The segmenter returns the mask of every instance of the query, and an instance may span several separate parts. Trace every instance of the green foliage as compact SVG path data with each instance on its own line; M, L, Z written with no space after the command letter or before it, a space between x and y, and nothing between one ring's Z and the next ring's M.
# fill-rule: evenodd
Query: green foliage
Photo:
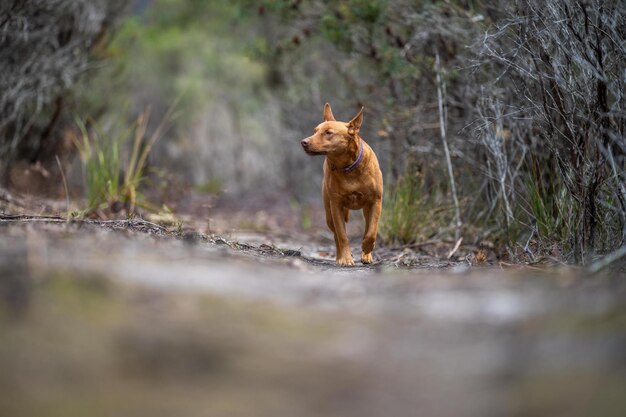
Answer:
M89 209L93 209L117 202L124 203L133 213L137 200L141 196L138 192L139 187L144 178L146 164L148 156L156 142L162 134L171 114L170 111L150 136L146 135L150 112L146 111L140 115L134 123L128 125L121 120L116 120L112 127L106 129L97 123L93 123L93 128L90 132L81 120L76 120L81 133L80 138L75 138L75 144L79 151L83 167L85 185ZM131 135L133 138L129 152L125 152Z
M362 21L367 23L372 24L376 23L380 18L382 14L386 4L386 0L350 0L349 3L351 11L354 17Z
M262 43L251 35L249 43L235 35L233 29L240 25L245 26L249 15L239 3L193 1L157 0L143 15L131 16L124 21L105 53L111 58L109 65L82 85L81 106L85 114L107 114L109 110L123 107L144 108L150 104L156 113L163 111L168 107L174 97L180 97L179 109L182 114L174 127L177 132L202 117L201 110L218 100L237 102L249 110L262 107L257 101L264 86L266 71L264 65L256 61L247 53L252 44L262 49Z
M224 186L223 181L218 178L214 178L201 184L197 184L194 188L197 192L217 195L223 191Z
M383 204L383 211L381 219L380 230L381 235L386 242L393 242L403 244L418 242L430 238L439 233L441 227L449 224L452 219L452 211L449 204L440 202L441 194L427 185L423 176L413 175L405 175L392 186L386 188Z
M579 218L578 207L574 202L570 194L561 180L557 177L552 183L548 184L536 179L529 178L526 184L525 189L528 194L528 213L532 219L536 222L536 229L540 243L544 247L548 247L551 242L555 242L562 248L568 248L573 233L575 233L577 219Z
M354 48L352 37L354 30L354 26L362 24L367 26L370 32L382 16L386 2L382 0L373 1L371 0L350 0L336 3L335 8L331 7L327 8L326 13L322 15L320 20L322 33L323 37L333 43L336 47L349 51Z
M81 132L81 137L76 139L75 144L79 151L83 165L84 178L89 208L94 208L111 201L117 201L120 194L121 163L120 152L120 146L125 143L130 133L129 131L118 133L112 136L104 134L99 127L95 127L91 138L83 121L76 120Z
M352 44L350 36L350 31L348 25L343 24L341 20L336 16L330 13L323 15L320 22L323 36L331 42L338 48L348 51L352 49Z
M152 108L155 119L160 119L174 98L179 98L177 109L179 113L166 140L158 144L152 161L161 169L171 172L177 181L194 186L213 179L224 184L212 188L228 188L235 191L239 188L235 182L248 184L259 176L246 172L243 179L234 175L239 163L228 164L226 158L236 153L235 147L248 144L240 159L246 159L248 150L272 139L273 131L264 127L278 125L277 120L266 117L273 109L268 105L269 89L267 84L268 64L260 58L268 48L266 41L256 35L251 16L258 19L256 7L249 1L250 7L244 7L245 1L225 2L156 0L139 13L128 17L121 26L104 53L111 58L106 66L81 84L78 115L83 119L90 117L101 121L115 116L120 108L127 108L132 118L141 109ZM256 135L247 135L247 130L263 126Z

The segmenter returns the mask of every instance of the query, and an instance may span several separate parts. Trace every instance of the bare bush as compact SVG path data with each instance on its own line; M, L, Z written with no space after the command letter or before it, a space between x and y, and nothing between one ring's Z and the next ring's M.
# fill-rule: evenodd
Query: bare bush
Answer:
M510 89L508 96L514 99L514 104L524 116L531 119L534 127L525 137L526 145L534 148L531 157L542 172L533 181L553 182L557 175L575 202L577 208L569 214L575 217L570 235L570 249L576 260L580 261L597 249L607 249L624 244L624 219L626 211L624 188L626 161L624 96L626 57L626 6L623 2L601 1L581 2L566 0L546 3L534 0L518 0L510 9L508 18L498 23L495 30L487 35L481 42L481 54L499 68L498 80Z
M516 182L526 156L527 146L519 138L519 134L515 134L508 128L512 123L510 115L504 114L501 103L497 99L485 98L479 101L476 109L479 117L476 129L474 130L479 142L486 150L485 167L484 175L486 180L492 183L495 191L484 208L484 213L488 218L499 204L501 208L499 218L501 218L508 239L514 238L510 229L515 220L513 208L516 203L516 191L520 192Z
M42 145L48 140L64 106L64 96L92 63L91 51L106 40L107 30L123 9L123 0L13 0L0 3L0 159L6 162L16 155L19 147L24 148L28 158L34 160L38 159Z

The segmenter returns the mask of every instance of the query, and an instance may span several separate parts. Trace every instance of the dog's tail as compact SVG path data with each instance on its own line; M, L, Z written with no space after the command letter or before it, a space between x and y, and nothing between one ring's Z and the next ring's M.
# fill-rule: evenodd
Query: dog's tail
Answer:
M344 215L345 223L348 223L349 221L350 212L349 209L345 209L344 211Z

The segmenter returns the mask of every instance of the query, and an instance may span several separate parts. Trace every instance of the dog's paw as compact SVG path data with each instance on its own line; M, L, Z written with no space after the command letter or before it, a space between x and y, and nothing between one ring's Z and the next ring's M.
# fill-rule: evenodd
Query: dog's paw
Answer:
M361 260L362 263L365 264L371 264L373 261L372 253L371 252L369 253L362 253Z
M338 258L336 261L337 266L353 266L355 265L353 260L352 257L349 257L345 258Z

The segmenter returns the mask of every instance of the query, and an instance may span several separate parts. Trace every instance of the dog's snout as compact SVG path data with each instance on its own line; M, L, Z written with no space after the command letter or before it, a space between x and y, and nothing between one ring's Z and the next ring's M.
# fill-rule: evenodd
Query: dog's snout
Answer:
M308 149L309 143L308 139L303 139L301 142L302 147L306 149L307 147Z

